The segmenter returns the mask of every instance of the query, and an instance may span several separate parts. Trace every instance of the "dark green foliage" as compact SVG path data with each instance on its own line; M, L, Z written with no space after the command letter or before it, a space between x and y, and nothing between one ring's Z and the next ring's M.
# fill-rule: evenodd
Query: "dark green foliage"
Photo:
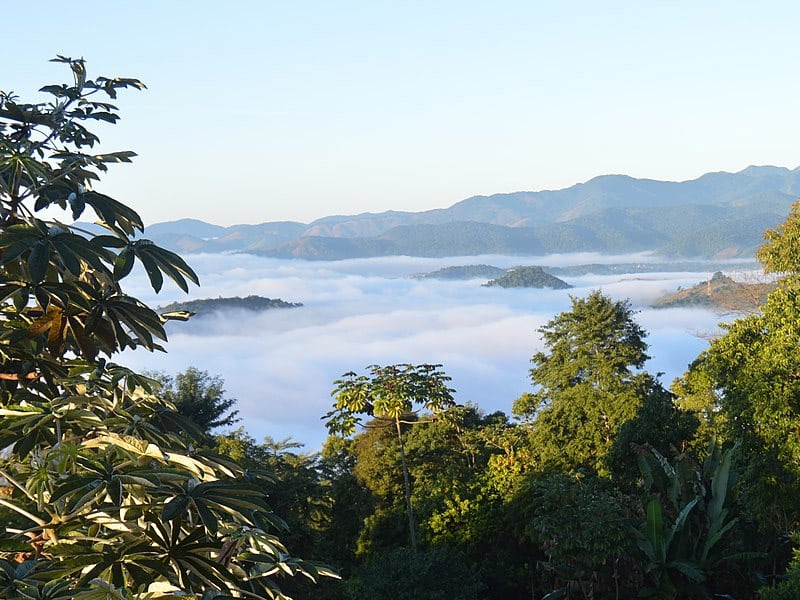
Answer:
M245 297L236 297L201 299L174 302L158 308L159 312L165 313L185 311L201 316L218 311L242 310L255 311L260 311L278 308L288 308L301 307L302 303L287 302L280 299L274 299L253 295Z
M521 267L516 267L508 270L502 275L483 284L488 287L497 286L507 288L519 287L534 288L570 289L572 286L554 276L547 273L540 266L525 266Z
M460 552L446 546L435 546L416 554L405 548L399 548L383 553L376 553L366 565L359 569L355 578L350 582L348 598L356 599L367 598L371 600L479 600L481 590L475 572L469 568Z
M424 364L420 365L403 364L385 366L371 365L369 376L348 372L341 379L334 382L335 388L332 393L336 400L333 410L324 416L330 434L352 435L364 415L372 416L377 423L393 427L397 437L410 544L413 551L417 551L417 532L411 497L411 485L403 438L403 426L417 424L415 410L425 409L434 416L456 406L452 395L454 390L448 387L449 378L440 368L439 364Z
M531 475L518 491L513 507L522 518L524 535L539 547L546 557L540 564L540 586L554 590L561 589L571 597L583 597L588 598L610 596L615 590L635 588L643 576L635 568L630 556L632 544L630 529L635 520L636 513L631 500L612 488L609 483L591 476L574 476L560 473L546 475Z
M644 521L637 535L637 544L645 559L642 565L647 580L640 593L649 598L707 598L714 592L739 589L741 593L744 582L740 580L740 570L733 563L761 558L764 554L743 546L744 537L738 528L739 518L735 514L734 492L737 476L733 466L734 448L723 452L716 448L699 468L686 456L679 455L672 463L657 451L641 452L639 459L647 494L644 498Z
M771 294L761 313L739 319L727 326L725 335L711 343L709 350L701 356L694 369L707 372L712 385L719 391L726 438L739 441L744 480L743 493L754 516L771 529L787 535L800 519L800 509L795 501L800 491L800 442L797 437L800 415L797 399L800 395L800 356L797 351L800 344L800 286L791 277Z
M787 569L785 576L781 578L775 586L771 587L763 587L757 591L759 600L795 600L800 597L800 550L795 548L792 560ZM798 540L794 539L796 545Z
M539 352L532 359L534 366L530 372L533 384L542 388L535 394L543 407L548 403L551 396L578 385L585 385L596 390L614 391L631 382L636 369L640 369L649 357L646 353L647 345L644 340L646 333L633 319L633 311L627 301L613 301L599 291L593 291L585 298L572 297L572 309L558 315L539 330L550 354Z
M208 372L189 366L185 371L178 373L173 377L163 373L155 373L151 374L159 385L159 393L166 400L174 404L178 412L192 421L206 434L219 427L228 427L240 421L237 410L231 410L237 403L236 398L225 398L224 383L220 376L211 376Z
M695 437L699 424L697 416L678 407L675 403L671 394L655 381L650 381L650 388L642 391L642 402L635 415L621 425L606 458L607 467L617 485L623 488L633 488L636 484L639 471L633 458L638 447L647 446L655 449L663 455L670 455L675 452L688 452Z
M792 206L786 220L775 228L768 229L764 234L766 241L758 250L756 255L767 273L800 274L800 202L795 202Z

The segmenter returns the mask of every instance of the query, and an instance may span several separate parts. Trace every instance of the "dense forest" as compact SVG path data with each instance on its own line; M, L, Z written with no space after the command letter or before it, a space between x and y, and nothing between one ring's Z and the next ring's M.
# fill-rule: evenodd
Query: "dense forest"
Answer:
M135 372L110 360L126 349L160 350L168 319L125 291L123 283L138 261L155 292L168 280L184 290L199 279L182 257L143 238L144 226L135 210L90 188L110 164L131 161L132 152L91 154L96 137L85 125L119 118L112 101L122 89L144 87L136 79L88 77L83 59L57 58L72 71L72 83L42 88L52 101L29 104L0 92L0 354L0 598L122 600L257 598L397 599L720 598L776 600L800 597L800 455L798 402L800 391L800 203L781 226L767 231L757 256L766 271L781 277L760 309L733 320L669 389L645 369L647 336L629 304L594 291L538 329L545 348L531 357L531 391L514 400L512 416L455 404L444 367L436 364L372 365L333 381L331 410L321 417L330 434L320 454L305 454L290 441L254 440L245 429L218 431L238 424L234 399L226 398L222 379L192 368L175 375ZM92 211L107 233L96 234L45 216L59 208L76 220Z

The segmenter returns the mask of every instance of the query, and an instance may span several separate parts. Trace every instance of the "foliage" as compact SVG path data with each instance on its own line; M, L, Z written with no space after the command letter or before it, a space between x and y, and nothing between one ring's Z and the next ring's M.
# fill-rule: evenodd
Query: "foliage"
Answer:
M319 555L327 557L338 567L345 572L357 562L357 553L365 522L375 510L375 501L372 494L358 479L354 472L357 454L353 451L354 440L329 435L323 448L321 466L330 485L328 492L330 500L330 520L324 532L322 543L326 550Z
M725 442L725 416L721 409L721 400L719 391L715 386L712 375L704 368L701 359L692 362L685 373L674 381L671 387L671 391L675 397L675 404L682 410L694 416L698 421L698 426L694 436L690 443L690 451L696 455L700 456L709 448ZM666 450L659 449L664 455Z
M518 536L521 516L509 504L518 483L530 464L525 435L519 426L510 423L502 413L483 415L474 407L468 405L447 410L446 416L420 426L406 425L403 431L415 519L419 524L419 541L422 554L429 548L445 546L459 551L486 591L482 597L512 599L530 597L533 547L529 541ZM407 534L403 530L403 487L396 474L401 467L399 441L390 428L368 425L350 441L331 436L326 445L326 454L335 446L341 464L348 464L335 480L346 483L345 473L351 473L356 484L345 498L355 499L356 505L333 521L332 533L340 533L339 528L355 528L359 550L350 564L369 562L407 544ZM368 509L360 518L352 513L357 507ZM368 491L368 497L358 495Z
M776 585L772 587L763 587L758 590L758 598L761 600L794 600L800 596L800 549L795 547L792 560L788 567L785 577ZM795 545L799 541L796 534L794 537Z
M605 459L607 468L620 488L633 489L637 483L638 470L632 458L636 448L646 445L665 455L677 452L689 452L695 443L699 420L695 415L677 406L671 394L662 388L660 384L653 382L650 389L643 391L641 403L635 415L621 425Z
M416 527L411 499L411 487L403 439L403 425L416 423L404 417L413 412L416 406L423 407L434 416L454 406L453 390L446 385L450 378L440 369L441 365L429 364L415 365L403 364L386 366L373 365L369 368L371 376L359 376L352 372L346 373L343 378L334 382L335 388L332 394L337 399L333 410L324 416L329 432L347 435L352 434L362 415L369 415L390 425L394 424L399 444L410 543L413 551L417 549Z
M208 372L191 366L184 371L177 374L173 377L163 373L149 373L158 383L160 396L165 400L175 405L178 412L189 419L207 435L214 428L231 426L239 421L237 410L231 410L238 400L231 398L225 398L224 383L220 376L210 376Z
M756 256L764 267L765 273L800 274L800 202L795 202L792 206L788 216L784 222L777 227L769 229L764 233L764 237L767 241L756 251Z
M734 447L723 452L717 448L709 456L700 470L686 456L679 456L674 465L655 450L639 455L639 464L649 493L645 500L645 520L638 534L638 545L645 559L644 568L649 584L640 591L640 596L657 598L709 597L716 583L725 583L725 588L730 590L731 580L725 581L724 570L731 561L759 558L761 553L734 547L730 542L738 537L734 531L739 519L732 514L732 495L737 476L732 467Z
M556 473L550 475L529 477L518 493L517 503L524 523L524 534L539 546L548 559L540 564L551 589L560 589L569 597L596 598L624 587L631 587L631 580L636 574L627 555L631 542L629 534L633 513L622 494L610 488L607 483L591 476L585 477Z
M705 371L720 395L720 405L725 418L725 432L727 439L739 440L744 482L743 493L754 516L765 526L784 535L794 529L800 518L796 499L800 489L800 441L796 435L800 422L800 409L796 400L800 395L800 357L796 351L800 341L800 284L787 279L770 297L760 313L739 319L726 326L726 334L715 340L694 366L695 370Z
M454 406L453 390L446 385L449 379L437 364L424 364L420 365L403 364L385 366L373 365L369 367L369 376L348 372L340 379L334 382L335 388L331 395L335 397L334 409L325 415L326 425L331 433L351 436L364 415L394 423L405 415L423 408L431 413L436 414Z
M572 297L572 309L558 315L539 330L549 353L539 352L533 356L534 367L529 371L536 391L521 396L514 404L514 413L533 420L532 427L533 444L543 468L564 469L589 468L600 474L608 473L605 459L621 426L636 415L645 398L651 394L661 394L660 385L646 373L633 371L641 368L647 359L644 330L634 321L632 310L627 302L612 300L597 290L584 299Z
M121 282L139 261L155 290L161 290L165 275L185 291L198 277L180 257L136 236L145 229L137 212L91 187L110 163L130 162L133 152L90 153L98 138L85 124L100 121L114 123L118 118L116 106L100 98L114 99L122 88L144 88L138 80L100 77L88 80L84 61L58 57L72 71L73 83L43 87L51 101L25 104L10 93L0 93L0 423L0 475L12 492L0 498L0 505L15 512L24 525L4 528L0 534L0 583L7 598L207 598L246 594L257 597L281 597L274 579L278 573L317 576L325 571L290 557L276 534L278 524L262 491L243 479L244 471L234 463L197 449L181 434L193 428L170 403L152 394L152 381L108 360L124 348L161 349L157 341L166 339L161 316L122 289ZM60 208L77 220L91 208L106 233L99 236L42 216Z
M446 546L435 546L416 554L402 548L395 549L383 554L374 555L371 561L360 569L357 576L350 584L349 598L355 599L366 598L373 600L477 600L481 590L475 572L468 568L463 556L458 551Z
M270 508L280 516L285 528L281 535L281 541L300 555L324 556L327 562L335 565L338 571L347 570L353 557L341 548L347 545L343 538L352 531L347 528L346 510L364 511L363 498L341 498L342 490L347 488L347 475L335 470L330 461L315 453L302 452L302 444L288 440L276 441L267 436L259 443L240 428L215 438L217 452L236 461L246 469L246 477L269 497ZM304 578L293 578L281 583L281 589L293 596L323 598L341 588L341 581L328 579L316 583Z

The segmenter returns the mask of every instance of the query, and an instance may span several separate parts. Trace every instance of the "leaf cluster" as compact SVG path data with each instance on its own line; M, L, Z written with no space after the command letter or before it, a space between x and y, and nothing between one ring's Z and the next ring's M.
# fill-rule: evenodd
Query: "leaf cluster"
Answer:
M369 375L360 375L350 371L334 382L334 389L331 394L335 399L334 409L324 416L329 432L348 435L353 433L364 415L380 419L398 420L404 415L423 409L435 415L455 405L453 397L454 390L447 385L450 379L441 369L441 364L400 364L387 366L373 365L368 367Z
M263 490L247 480L244 468L198 447L201 431L168 401L154 394L154 381L110 360L125 348L162 349L158 341L165 341L164 317L124 291L121 282L139 262L157 292L166 277L185 290L198 276L181 257L137 236L145 230L139 215L124 204L91 188L111 163L130 162L133 152L92 153L99 139L87 126L98 121L113 123L120 117L112 102L120 89L145 87L135 78L88 78L83 59L56 58L71 70L73 83L42 87L50 101L26 104L10 93L0 92L0 448L0 477L3 483L0 505L14 515L13 522L0 533L0 589L6 598L122 598L127 599L164 598L283 597L274 582L277 574L317 576L326 571L291 557L277 536L283 524L273 513ZM47 216L60 209L76 220L91 210L106 232L99 236Z

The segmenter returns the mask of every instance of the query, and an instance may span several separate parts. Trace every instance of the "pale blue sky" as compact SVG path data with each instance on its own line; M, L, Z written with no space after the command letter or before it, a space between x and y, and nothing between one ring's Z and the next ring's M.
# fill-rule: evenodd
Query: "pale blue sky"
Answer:
M325 215L444 207L471 195L565 187L607 173L676 180L690 179L710 170L738 171L750 164L800 165L796 35L800 2L576 2L364 1L98 2L91 0L78 3L31 1L3 5L4 59L0 88L25 94L43 84L62 81L69 74L47 60L58 53L87 58L90 74L134 76L143 80L150 90L124 96L122 123L101 133L105 150L132 149L140 155L133 165L117 167L100 188L137 208L148 223L190 216L221 224L292 219L306 222Z

